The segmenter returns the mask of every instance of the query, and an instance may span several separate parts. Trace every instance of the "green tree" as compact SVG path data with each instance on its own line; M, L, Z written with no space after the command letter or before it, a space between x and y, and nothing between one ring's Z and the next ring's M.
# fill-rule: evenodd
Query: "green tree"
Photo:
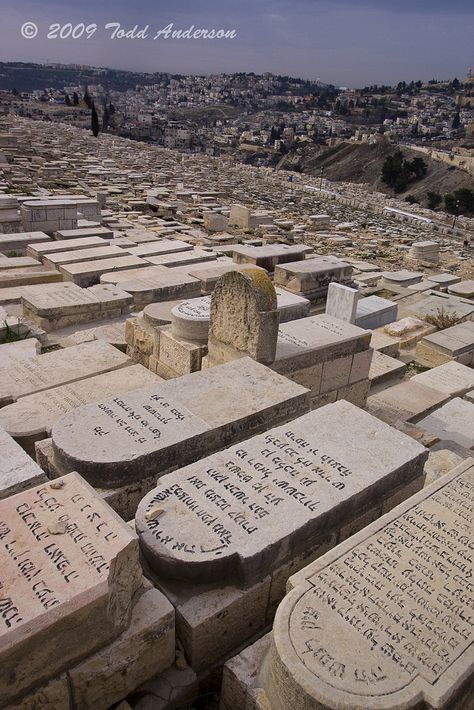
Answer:
M468 188L460 188L453 193L449 193L445 195L444 199L446 211L454 215L462 214L465 215L469 215L474 214L474 191Z
M457 108L452 123L452 128L453 130L457 130L460 126L461 121L460 120L460 112L459 108Z
M78 106L79 104L79 97L77 93L77 92L74 91L73 96L73 104L74 106Z
M84 102L89 109L92 110L94 103L89 93L88 92L88 88L86 85L85 90L84 96L83 98Z
M441 196L438 192L432 191L428 191L427 194L427 205L429 209L434 209L438 206L439 206L442 201L442 197Z
M92 103L91 116L91 129L94 136L97 137L99 133L99 121L97 112L94 103Z
M66 93L65 96L65 103L67 106L71 106L71 100L68 93Z

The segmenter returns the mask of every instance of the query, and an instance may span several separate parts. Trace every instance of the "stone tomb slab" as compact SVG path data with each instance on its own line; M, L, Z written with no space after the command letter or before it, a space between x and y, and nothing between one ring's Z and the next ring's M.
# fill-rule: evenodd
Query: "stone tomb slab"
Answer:
M48 235L42 231L31 231L27 232L23 232L0 235L0 253L7 255L12 251L25 255L27 247L30 243L43 242L48 239Z
M35 358L41 351L41 344L35 337L17 341L18 342L7 343L0 345L0 369L14 365L16 363L21 362Z
M46 481L46 474L37 464L11 437L0 425L0 499L13 495L25 489Z
M116 287L98 284L89 288L83 288L72 283L64 283L56 290L36 291L22 298L23 314L41 327L48 331L55 330L71 325L118 316L129 312L133 300L130 294Z
M87 261L59 266L59 271L63 274L65 281L71 281L80 286L85 287L99 283L101 275L110 271L115 271L130 270L131 272L135 269L147 265L144 260L134 256L128 255L116 257L111 259L102 259L95 261Z
M455 398L445 404L437 410L433 412L419 422L419 426L436 435L441 440L448 440L453 441L468 449L474 449L474 403L460 398Z
M147 277L137 277L136 280L131 273L129 279L120 283L120 288L132 295L134 303L137 308L141 308L151 303L155 302L199 297L201 292L199 281L183 273L173 273L174 269L166 269L166 273L162 273Z
M345 284L351 282L352 272L352 266L342 260L329 256L320 256L310 259L305 259L299 262L287 264L283 263L275 267L275 285L308 298L313 301L325 298L328 291L329 284L334 281Z
M188 252L193 250L193 246L180 240L174 239L163 239L152 242L150 242L127 249L130 254L140 257L154 256L182 252Z
M474 481L474 460L470 459L301 571L288 581L290 591L278 609L273 628L271 648L265 660L266 671L258 707L262 709L270 696L281 707L303 710L310 708L349 710L359 709L398 710L405 708L460 710L471 706L469 693L474 673L472 647L474 639L468 593L472 565L467 546L473 529Z
M66 413L76 408L109 396L122 394L129 391L153 385L161 381L159 377L140 364L129 366L125 374L120 369L91 377L69 384L49 389L46 397L43 392L27 395L16 402L0 409L0 425L26 450L34 456L34 442L50 436L53 425Z
M57 386L67 384L95 375L107 372L127 366L132 362L126 355L104 341L94 341L62 350L58 350L40 355L30 360L17 363L10 367L0 369L0 407L9 404L24 396L50 389Z
M249 246L239 245L233 248L233 261L239 264L247 263L262 267L272 273L278 263L288 263L305 259L306 254L312 250L310 246L304 245L269 244L265 246Z
M420 488L424 479L422 468L427 451L411 440L405 454L401 454L406 437L375 420L346 402L340 402L307 415L165 477L168 485L156 489L142 501L136 520L141 536L149 575L175 606L177 631L189 662L198 672L221 660L268 626L284 593L288 577L314 559ZM356 457L344 436L346 429L364 442ZM175 523L175 512L183 516L181 529ZM387 457L386 440L391 448Z
M261 269L250 264L243 264L239 265L235 263L226 264L220 262L218 263L211 263L200 266L200 265L190 267L188 271L189 275L199 280L201 284L202 295L207 295L211 294L219 278L224 274L232 270L245 271L251 269ZM265 272L263 268L261 272Z
M64 265L82 262L90 262L98 260L102 260L126 256L126 252L119 247L111 245L105 242L105 246L94 246L90 248L79 249L49 253L42 256L44 266L52 269Z
M112 640L128 626L133 597L141 583L141 570L138 558L137 540L130 528L103 502L79 475L72 473L55 482L43 484L0 502L0 540L2 607L0 630L0 703L3 707Z
M165 476L139 505L135 521L142 550L157 575L191 582L231 582L246 585L256 582L298 553L319 535L324 536L330 529L349 521L354 511L364 512L401 485L406 485L421 476L427 452L421 445L347 402L342 401L329 405ZM159 515L152 515L158 506L163 512ZM359 442L356 451L352 441Z
M395 385L375 394L370 395L367 400L367 409L378 417L391 419L395 418L407 422L416 422L428 413L439 407L449 399L449 395L446 394L420 383L414 382L414 378Z
M360 299L357 305L356 313L355 324L362 328L373 329L381 327L396 320L397 316L398 307L397 303L391 301L377 296L369 296Z
M50 240L46 242L42 242L29 245L26 251L27 255L36 259L40 259L49 254L53 254L75 250L87 250L91 248L104 246L108 243L102 238L98 237L86 237L72 240L57 240L59 241Z
M280 325L278 336L276 355L272 368L283 374L322 363L327 360L355 354L367 350L370 343L371 333L356 326L324 314L311 316Z
M156 256L143 257L150 264L162 266L169 268L203 263L215 261L217 259L217 255L212 252L198 251L184 251L176 253L169 253Z
M470 390L474 388L474 369L453 361L444 364L422 373L415 375L410 381L420 383L452 397L457 396L462 396Z
M297 416L309 408L308 391L247 357L237 361L195 373L68 412L53 428L52 435L55 465L62 471L76 470L94 485L109 489L133 483L151 476L157 477L172 466L184 465L249 433L261 430L264 426Z

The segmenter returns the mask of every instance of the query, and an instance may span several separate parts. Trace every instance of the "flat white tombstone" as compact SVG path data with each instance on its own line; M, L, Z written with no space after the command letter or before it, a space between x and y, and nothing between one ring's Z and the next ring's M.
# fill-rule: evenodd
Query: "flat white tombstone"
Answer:
M131 359L109 344L104 341L94 341L62 350L58 350L38 356L30 360L19 362L10 367L0 369L0 406L11 403L23 396L49 389L53 387L74 382L98 374L124 367L132 363Z
M127 627L134 594L141 583L141 570L138 558L137 540L130 528L110 509L79 475L72 473L53 483L46 483L0 502L0 706L4 707L14 698L39 684L108 642Z
M344 285L335 282L331 282L328 287L328 291L325 312L328 315L353 324L355 321L358 299L358 290L350 288Z
M411 708L449 710L470 707L468 691L474 672L472 649L474 638L469 593L472 564L469 546L474 520L474 459L469 459L431 485L320 558L288 580L290 592L279 606L275 619L264 684L267 697L275 699L271 706L301 710L312 708L347 710L396 710Z
M418 479L421 488L423 480L423 465L429 453L421 445L346 401L338 401L162 477L156 488L144 497L137 510L136 525L143 553L156 574L190 582L252 584L313 545L321 537L351 520L356 509L361 516L396 491Z
M254 433L264 426L297 416L309 408L308 391L247 357L237 361L184 376L71 411L53 427L52 436L55 462L62 472L76 470L94 485L110 488L136 482L152 475L158 476L172 466L184 465L242 436L244 432Z

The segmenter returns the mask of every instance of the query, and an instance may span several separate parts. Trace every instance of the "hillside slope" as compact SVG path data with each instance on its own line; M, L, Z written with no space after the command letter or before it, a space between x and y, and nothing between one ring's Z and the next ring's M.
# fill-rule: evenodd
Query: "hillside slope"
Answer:
M386 157L396 150L396 146L384 142L374 145L346 143L327 149L312 145L285 156L280 163L280 169L294 169L310 175L319 176L322 167L324 177L332 181L367 183L373 188L387 194L394 194L392 190L382 182L381 175L382 167ZM421 180L410 183L406 191L397 195L402 198L409 194L418 198L421 202L425 202L427 191L439 192L441 195L463 187L474 189L474 179L468 173L429 158L407 148L402 148L405 158L423 157L428 166L427 175Z

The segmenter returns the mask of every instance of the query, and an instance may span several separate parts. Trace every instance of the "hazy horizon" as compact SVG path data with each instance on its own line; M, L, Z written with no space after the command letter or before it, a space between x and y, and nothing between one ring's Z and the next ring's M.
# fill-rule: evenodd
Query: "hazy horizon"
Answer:
M364 0L352 3L348 0L260 0L220 3L215 0L158 0L137 0L132 6L122 0L105 0L99 5L89 0L84 0L80 5L52 0L46 0L39 6L32 0L2 0L3 22L0 31L0 60L5 61L75 64L132 71L203 75L240 72L271 73L311 79L344 86L357 87L373 84L395 85L400 81L464 78L467 67L473 64L474 4L465 0L453 0L447 8L441 0L414 2L400 0L394 8L388 0ZM177 29L187 30L193 24L195 28L236 30L235 39L153 39L153 35L170 23ZM98 29L91 39L46 39L48 28L54 21L60 24L97 23ZM110 39L112 30L105 30L105 23L117 22L125 29L149 27L147 39ZM33 39L24 39L19 30L25 22L35 22L39 34Z

